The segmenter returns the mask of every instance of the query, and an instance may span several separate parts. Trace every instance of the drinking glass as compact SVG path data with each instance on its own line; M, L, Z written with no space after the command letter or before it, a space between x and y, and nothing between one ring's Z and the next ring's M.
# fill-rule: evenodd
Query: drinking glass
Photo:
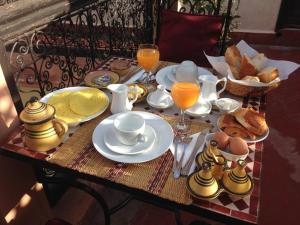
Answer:
M158 46L153 44L140 44L138 48L137 57L138 64L145 70L144 74L141 80L142 80L143 83L149 83L149 82L151 79L152 71L159 62L159 53Z
M185 110L193 106L197 101L200 94L200 87L199 85L195 83L185 82L178 82L174 84L173 85L171 89L171 93L173 100L175 104L180 110L180 118L178 123L176 127L179 132L183 132L187 131L187 124L185 123L184 114Z

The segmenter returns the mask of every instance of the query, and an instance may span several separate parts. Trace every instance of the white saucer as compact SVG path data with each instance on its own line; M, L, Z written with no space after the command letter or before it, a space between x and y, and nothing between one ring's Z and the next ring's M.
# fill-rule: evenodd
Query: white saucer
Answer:
M185 111L188 115L196 117L199 116L203 116L209 114L211 112L212 106L210 102L206 101L200 97L195 105Z
M174 72L176 68L178 65L172 65L163 68L157 72L156 76L156 80L158 84L165 85L165 86L167 90L171 90L171 88L174 82L173 79L175 79L174 74ZM201 67L198 67L198 75L205 75L212 74L211 72ZM172 75L167 75L169 74L173 74L173 78L172 79Z
M103 156L109 159L117 162L128 163L140 163L149 161L159 157L167 151L173 142L174 136L173 130L169 123L157 115L151 113L139 111L134 112L138 114L144 118L147 125L151 126L154 130L156 134L164 134L162 135L156 135L155 141L151 150L146 151L141 154L128 155L124 154L120 154L112 151L108 148L104 142L104 137L105 133L111 129L114 119L120 114L115 114L103 120L98 124L93 133L92 139L95 149Z
M171 107L174 103L174 102L170 94L167 95L165 99L158 103L153 101L152 99L151 101L151 99L153 92L149 94L148 93L147 99L147 103L151 106L155 108L161 109L165 109Z
M121 154L125 154L129 155L138 154L146 151L151 149L152 148L155 141L156 135L154 130L151 126L147 125L146 124L144 135L147 141L143 142L139 142L135 145L129 146L130 145L125 145L118 140L114 131L113 127L106 132L104 136L104 142L109 149L114 152Z

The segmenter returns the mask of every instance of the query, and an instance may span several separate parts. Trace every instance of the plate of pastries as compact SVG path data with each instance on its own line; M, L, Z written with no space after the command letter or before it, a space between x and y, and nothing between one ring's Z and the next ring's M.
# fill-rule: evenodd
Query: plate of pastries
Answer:
M218 120L217 127L231 137L240 137L248 143L253 143L261 141L267 138L269 133L269 129L265 119L264 115L256 111L252 108L241 108L233 112L221 115Z
M239 49L235 45L231 45L233 46L228 47L225 53L225 60L228 64L235 80L240 81L249 81L244 83L244 84L256 86L267 86L270 82L275 83L280 81L278 68L270 65L266 65L266 58L263 53L259 53L251 57L246 54L242 55Z

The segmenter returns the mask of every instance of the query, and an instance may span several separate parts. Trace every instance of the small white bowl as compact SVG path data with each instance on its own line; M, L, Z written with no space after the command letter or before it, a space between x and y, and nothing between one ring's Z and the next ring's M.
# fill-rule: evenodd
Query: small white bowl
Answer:
M225 112L228 113L233 112L242 106L242 103L236 100L229 98L220 98L215 101L215 105L219 108L221 112Z
M226 160L233 161L237 161L241 159L243 160L246 159L249 153L249 148L246 149L248 150L246 154L240 155L233 154L228 152L229 151L225 151L221 149L219 149L220 153L223 155ZM209 143L212 138L214 134L215 133L209 133L208 135L207 133L205 140L206 146L209 146Z

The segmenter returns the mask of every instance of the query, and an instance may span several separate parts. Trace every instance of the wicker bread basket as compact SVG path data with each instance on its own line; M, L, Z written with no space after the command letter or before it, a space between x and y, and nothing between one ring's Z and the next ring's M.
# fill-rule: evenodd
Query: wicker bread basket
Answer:
M227 81L226 90L230 93L234 95L241 96L259 96L263 95L276 88L280 85L280 82L275 83L269 86L262 87L258 87L242 85L228 79Z

